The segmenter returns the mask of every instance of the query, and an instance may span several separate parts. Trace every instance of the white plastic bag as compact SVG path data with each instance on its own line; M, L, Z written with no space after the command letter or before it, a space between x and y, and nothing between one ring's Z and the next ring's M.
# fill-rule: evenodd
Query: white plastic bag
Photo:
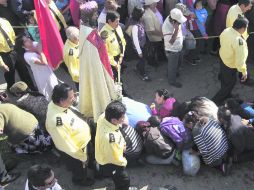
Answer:
M182 155L182 157L183 171L185 175L194 176L197 174L200 168L200 158L195 154L190 153L193 151L190 149L188 150L183 150Z
M185 48L185 49L190 50L195 49L196 47L196 40L194 38L193 34L188 30L187 30L184 42Z

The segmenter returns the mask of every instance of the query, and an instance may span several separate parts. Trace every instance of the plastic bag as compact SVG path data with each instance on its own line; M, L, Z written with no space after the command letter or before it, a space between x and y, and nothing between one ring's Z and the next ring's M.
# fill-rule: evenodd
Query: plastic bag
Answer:
M182 157L183 171L185 175L194 176L197 174L200 168L200 159L197 155L193 154L191 154L191 149L187 150L184 150L182 153Z
M185 48L185 49L190 50L195 49L196 47L196 40L194 38L193 34L188 30L187 30L184 42Z

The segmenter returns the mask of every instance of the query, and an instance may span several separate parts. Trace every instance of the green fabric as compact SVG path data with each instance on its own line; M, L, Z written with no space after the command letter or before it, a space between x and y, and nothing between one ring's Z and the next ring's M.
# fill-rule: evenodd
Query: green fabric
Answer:
M31 114L23 110L12 104L0 104L0 130L3 130L3 133L8 136L8 141L14 144L20 143L23 140L29 136L38 125L38 122L36 118Z

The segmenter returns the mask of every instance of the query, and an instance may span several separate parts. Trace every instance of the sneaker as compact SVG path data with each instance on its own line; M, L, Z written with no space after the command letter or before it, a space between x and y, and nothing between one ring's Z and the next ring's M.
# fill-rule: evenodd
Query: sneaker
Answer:
M169 84L177 88L181 88L182 86L182 84L178 82L173 82L169 83Z
M129 189L130 190L140 190L138 188L134 186L130 186Z
M20 177L20 173L8 173L5 177L4 176L0 182L0 185L4 186L5 185L10 183L14 181L19 177Z
M143 81L150 82L152 80L146 75L144 75L142 79Z

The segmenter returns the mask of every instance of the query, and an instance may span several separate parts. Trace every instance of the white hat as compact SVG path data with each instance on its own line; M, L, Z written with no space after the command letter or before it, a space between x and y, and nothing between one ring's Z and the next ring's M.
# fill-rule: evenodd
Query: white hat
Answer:
M145 5L150 5L154 3L157 3L161 0L145 0Z
M175 8L170 11L170 15L172 19L177 21L178 22L182 24L183 23L187 21L186 17L184 17L182 11L176 8Z

